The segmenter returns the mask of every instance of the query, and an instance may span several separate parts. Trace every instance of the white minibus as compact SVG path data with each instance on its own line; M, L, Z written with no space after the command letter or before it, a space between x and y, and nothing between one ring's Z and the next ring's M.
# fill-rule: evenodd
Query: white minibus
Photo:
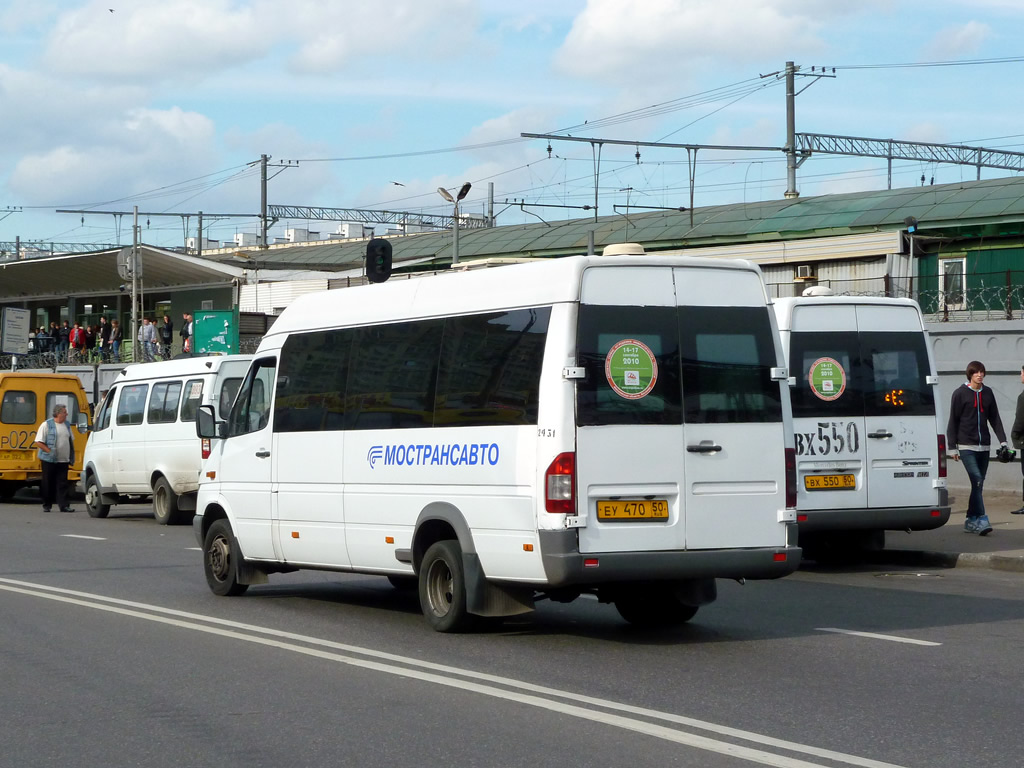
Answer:
M846 557L883 546L885 530L915 531L941 527L950 515L946 485L945 438L938 407L938 382L932 352L918 304L910 299L831 295L827 289L815 288L816 295L774 300L774 304L793 382L791 390L798 472L798 520L802 545L808 558Z
M478 269L301 296L283 312L263 340L227 420L218 423L211 409L201 408L196 427L208 456L202 470L194 525L209 586L217 595L238 595L274 572L316 569L385 575L397 586L417 587L424 616L437 631L462 631L483 618L529 612L538 597L567 602L585 593L614 604L624 619L642 625L678 625L716 597L715 578L762 579L784 576L798 567L791 419L781 345L759 268L749 262L646 255L634 255L581 256Z
M251 360L252 356L236 355L187 358L126 366L114 380L97 411L85 454L81 481L89 514L93 517L107 517L111 505L137 502L151 497L156 520L162 524L182 524L190 522L194 511L201 457L194 423L198 405L215 405L220 413L226 413Z

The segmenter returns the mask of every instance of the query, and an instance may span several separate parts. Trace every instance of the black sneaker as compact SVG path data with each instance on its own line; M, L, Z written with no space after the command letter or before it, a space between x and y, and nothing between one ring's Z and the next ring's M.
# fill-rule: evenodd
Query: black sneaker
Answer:
M73 513L76 511L75 509L70 507L65 507L67 508L62 508L60 511L64 513Z
M49 513L52 511L51 507L43 507L43 510L41 510L45 513Z

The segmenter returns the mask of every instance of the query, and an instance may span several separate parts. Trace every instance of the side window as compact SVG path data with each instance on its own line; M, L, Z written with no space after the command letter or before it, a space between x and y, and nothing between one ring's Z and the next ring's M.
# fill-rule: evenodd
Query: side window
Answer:
M148 423L172 423L176 421L178 408L182 385L180 381L162 382L153 385L153 391L150 398L147 419Z
M201 402L204 383L202 379L193 379L185 382L184 391L184 395L181 405L180 419L184 422L194 422L196 419L196 412ZM218 412L219 415L227 412Z
M864 416L864 395L859 375L860 359L859 341L855 332L792 332L790 339L789 374L796 378L796 385L790 389L793 417L850 418Z
M540 379L550 308L543 307L480 315L453 317L445 320L433 426L529 425L537 423Z
M780 421L782 417L780 384L771 379L771 369L777 363L768 307L679 307L679 322L681 345L682 383L686 423L760 422Z
M118 426L129 425L138 425L143 423L143 419L148 391L148 384L124 385L121 390L121 395L117 409L116 422Z
M113 410L113 403L117 389L116 386L107 391L94 420L93 431L99 431L109 427Z
M346 407L346 429L384 429L426 427L432 426L437 372L444 321L439 319L360 328L355 331L347 388Z
M282 349L275 401L274 430L282 432L294 432L344 429L345 397L354 330L332 330L295 335L288 338Z
M36 414L37 403L35 393L28 391L18 391L12 390L4 393L0 408L0 422L11 425L20 424L30 424L34 425L37 423Z
M276 361L272 358L265 358L254 362L246 376L235 400L228 421L228 431L229 437L260 431L268 425L271 413L271 397L274 391L274 382Z
M579 309L577 349L579 364L586 369L586 377L577 384L577 425L681 424L681 388L680 384L677 311L675 307L602 306L582 304Z

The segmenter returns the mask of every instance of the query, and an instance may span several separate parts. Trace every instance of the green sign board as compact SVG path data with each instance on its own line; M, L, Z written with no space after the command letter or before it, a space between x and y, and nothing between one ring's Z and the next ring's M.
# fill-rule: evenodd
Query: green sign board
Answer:
M239 350L238 309L231 310L197 310L193 312L192 341L192 354L237 354Z

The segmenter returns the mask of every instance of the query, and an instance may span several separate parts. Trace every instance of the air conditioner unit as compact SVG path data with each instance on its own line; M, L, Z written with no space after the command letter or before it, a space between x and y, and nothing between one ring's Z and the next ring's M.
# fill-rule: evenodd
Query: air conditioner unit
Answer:
M813 267L808 264L803 265L797 265L796 270L796 278L802 280L815 278Z

